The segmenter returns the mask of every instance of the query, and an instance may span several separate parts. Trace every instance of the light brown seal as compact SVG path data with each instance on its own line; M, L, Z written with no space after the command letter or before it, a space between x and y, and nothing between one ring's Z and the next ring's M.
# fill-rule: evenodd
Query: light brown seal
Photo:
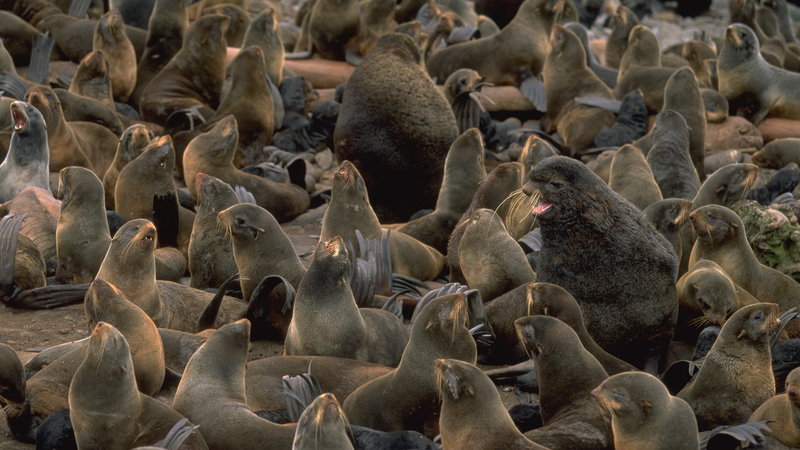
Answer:
M187 365L173 401L173 407L203 429L203 436L212 448L227 448L258 449L266 447L279 448L290 448L297 428L294 424L278 425L261 418L246 407L245 370L248 351L250 324L245 318L218 329L194 354Z
M74 429L76 442L80 448L118 448L152 444L165 436L176 422L182 419L181 415L162 403L138 392L129 347L125 338L116 328L104 322L99 322L92 333L83 362L78 368L70 385L69 396L70 419ZM182 448L207 449L206 443L199 431L193 430Z
M266 65L266 70L267 74L276 86L280 86L283 78L284 62L284 57L285 51L281 37L278 11L271 7L267 7L252 20L245 33L242 49L252 45L257 45L262 49Z
M612 158L608 185L616 192L631 202L642 211L650 205L662 199L661 191L654 177L653 172L643 154L638 148L627 143L617 151Z
M753 422L767 420L770 431L766 433L786 445L792 447L800 447L800 397L800 369L796 368L787 376L785 386L785 393L776 396L766 401L754 411L747 422Z
M617 9L616 14L611 16L611 26L612 30L606 43L604 55L605 64L609 67L614 68L619 68L621 59L627 47L629 35L632 29L639 23L636 15L624 5L620 5Z
M201 115L206 118L212 117L218 104L222 81L225 76L225 58L227 50L224 36L229 20L227 16L216 14L202 16L187 29L181 49L159 73L153 77L141 93L139 108L143 119L160 124L165 124L170 115L177 111L197 107Z
M644 448L664 450L680 448L685 449L698 449L698 430L696 421L692 410L684 400L671 396L662 382L652 375L640 372L629 372L611 376L591 392L599 404L611 414L614 439L614 448L621 450L630 450Z
M89 170L81 167L68 167L60 170L59 191L61 199L61 210L56 229L56 251L57 255L56 278L61 283L79 284L90 282L95 276L110 244L111 238L104 203L102 184L95 174Z
M761 167L772 169L779 169L792 162L800 163L800 138L784 138L782 139L777 139L768 143L753 155L753 163Z
M385 431L417 430L431 437L436 434L440 404L434 366L436 359L443 358L457 359L474 364L476 359L476 345L466 326L467 318L466 298L462 292L437 298L422 310L412 325L411 336L400 363L396 369L361 386L344 401L344 409L351 423Z
M284 355L312 355L344 357L391 366L395 366L399 363L408 339L408 334L400 319L387 311L371 308L358 309L349 284L353 269L343 240L339 236L318 244L314 259L299 285L293 306L292 317L286 336L284 347ZM329 323L337 323L336 327L328 327Z
M752 413L764 402L775 395L775 383L772 371L770 351L770 337L779 324L778 315L778 305L771 303L757 303L740 309L727 320L694 379L676 395L687 402L696 414L699 430L709 430L721 425L732 425L746 422Z
M233 163L234 157L238 144L238 127L235 117L227 116L219 121L207 132L199 135L192 140L186 148L183 157L184 178L189 189L196 198L196 174L201 172L219 179L227 183L232 187L241 186L254 195L256 203L267 210L280 222L286 222L305 212L311 202L305 188L288 183L280 183L238 170Z
M312 450L324 448L348 450L354 448L348 433L349 429L347 419L336 397L330 393L325 393L318 396L303 412L297 423L297 427L292 446L292 450Z
M435 365L437 383L442 400L442 406L439 424L443 447L452 448L492 449L497 448L532 449L541 449L545 448L529 440L516 427L506 409L494 384L481 370L471 364L452 359L437 359Z
M108 210L115 210L115 204L114 199L116 183L118 179L120 171L131 161L140 155L149 144L154 137L152 130L145 125L137 124L126 129L120 137L114 157L102 179L105 194L105 205Z
M121 102L126 102L136 86L137 64L137 57L133 46L125 31L125 25L121 14L116 10L110 10L100 18L93 36L93 50L103 50L108 59L114 99Z

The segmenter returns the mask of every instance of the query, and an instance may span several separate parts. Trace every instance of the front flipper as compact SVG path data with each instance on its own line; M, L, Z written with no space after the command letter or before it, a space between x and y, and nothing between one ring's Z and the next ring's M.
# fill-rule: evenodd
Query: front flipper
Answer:
M0 222L0 299L6 300L14 291L14 275L16 256L16 251L19 234L24 216L16 215L7 215Z
M46 286L28 290L15 292L10 298L7 303L9 306L26 309L51 309L76 303L82 302L89 287L89 284L80 284L76 285L58 285Z

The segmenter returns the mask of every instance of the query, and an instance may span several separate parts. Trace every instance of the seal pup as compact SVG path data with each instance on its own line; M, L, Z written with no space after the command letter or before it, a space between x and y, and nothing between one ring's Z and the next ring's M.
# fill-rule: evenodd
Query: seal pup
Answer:
M719 335L704 360L699 372L691 382L676 395L689 404L695 413L700 430L709 430L721 425L743 424L761 404L775 395L775 383L772 371L770 345L770 338L779 325L778 314L778 305L773 303L757 303L739 309L725 322Z
M694 210L706 205L715 204L729 207L738 201L744 199L747 195L751 186L755 183L758 177L758 167L752 164L744 163L729 164L711 173L701 186L695 197L692 201L692 209Z
M687 227L684 227L688 219L688 215L692 205L691 201L684 199L669 198L656 202L647 207L643 212L648 222L666 238L671 244L677 259L680 263L679 274L685 273L684 261L688 263L688 259L692 244L692 240L691 233L687 233Z
M462 272L469 287L480 290L482 301L489 301L521 285L536 279L536 273L532 270L520 245L510 236L497 213L488 209L478 209L466 222L465 229L458 248Z
M235 192L228 184L214 177L200 173L195 177L197 194L196 201L196 214L191 233L188 251L188 267L191 277L190 286L197 289L215 288L221 285L228 276L237 272L230 236L218 226L218 214L223 210L239 202ZM248 295L245 300L249 299Z
M692 266L701 259L711 260L718 264L736 284L761 301L778 303L783 311L795 306L800 306L800 284L788 276L759 262L747 240L743 223L737 214L728 208L717 205L706 205L690 213L690 220L697 237L688 265Z
M280 32L280 19L277 10L268 6L252 20L245 33L242 48L246 48L252 45L257 45L262 49L266 67L266 72L270 79L276 86L280 86L283 79L285 51Z
M636 15L629 9L623 5L617 7L616 14L611 16L611 32L607 40L604 52L604 57L605 63L608 67L616 69L620 68L620 61L627 47L630 33L633 28L639 23Z
M575 101L575 97L594 97L614 99L613 92L585 65L586 56L580 41L576 35L561 25L555 24L550 35L550 50L545 61L542 73L544 81L544 88L547 101L547 111L542 124L544 131L556 131L564 140L564 144L574 153L580 153L593 146L594 138L602 129L612 125L616 121L613 113L603 109L585 105Z
M224 118L229 115L235 115L239 134L238 149L234 158L234 166L241 167L257 164L268 158L263 148L270 144L274 130L282 125L276 122L272 90L266 70L265 58L261 47L253 45L242 49L228 66L220 97L220 103L211 122Z
M701 259L694 264L689 271L680 277L676 285L680 310L676 330L676 338L690 342L695 342L702 328L710 324L721 327L728 318L741 307L759 302L756 298L743 289L736 285L718 264L709 260Z
M107 210L115 210L115 206L114 197L116 184L121 170L131 161L138 157L150 143L154 137L154 133L148 126L140 124L136 124L127 128L122 134L119 139L114 158L102 178L103 182L105 201L105 206Z
M9 201L28 186L36 186L50 193L49 174L49 151L46 126L45 120L39 110L32 105L21 101L13 101L10 106L10 112L13 122L13 132L8 150L3 161L0 165L0 203Z
M399 365L396 369L361 386L348 396L343 405L345 412L351 423L385 431L416 430L430 436L435 435L441 406L434 368L435 361L440 358L456 359L474 364L476 360L476 345L466 326L468 318L466 298L462 292L437 298L422 310L412 325L411 335Z
M542 231L542 249L537 261L537 280L557 284L573 294L583 309L589 331L601 347L612 354L638 367L643 367L646 361L654 363L663 356L672 334L677 314L677 303L674 285L678 267L674 252L668 241L650 225L634 206L617 194L604 182L581 163L562 156L553 156L542 161L532 171L523 190L528 196L538 192L542 199L532 211L537 215ZM616 303L611 299L625 299L623 303ZM606 263L597 264L598 258Z
M779 117L789 119L800 119L800 103L796 94L800 85L800 75L771 65L765 61L759 52L759 41L752 29L744 24L733 24L726 28L724 42L717 62L719 90L729 101L731 111L736 112L755 124L759 123L766 117Z
M544 426L524 433L526 437L548 448L575 448L598 449L610 447L613 439L611 427L608 420L588 393L609 376L600 363L582 345L574 330L556 318L548 316L529 316L515 320L514 324L518 338L535 364L539 390L540 411ZM568 353L571 358L563 358Z
M443 447L452 448L492 449L497 448L532 449L541 449L545 448L527 439L515 425L502 402L496 387L484 373L474 365L453 359L437 359L435 365L436 377L439 391L442 398L442 405L439 424Z
M639 209L643 211L650 205L663 199L663 197L652 170L642 152L636 147L630 144L626 144L619 149L612 158L608 184L613 190L632 203Z
M800 163L800 138L785 138L773 140L765 145L752 156L753 163L761 167L771 169L779 169L792 162Z
M95 276L111 242L111 238L104 203L103 185L94 173L84 167L66 167L59 172L59 195L61 199L61 209L56 228L56 253L57 257L56 280L66 284L80 284L90 282Z
M526 290L527 315L541 315L550 316L560 320L571 327L577 334L583 347L597 359L609 375L618 373L637 370L634 366L613 356L601 348L587 331L580 306L573 296L563 288L552 283L536 282L527 285ZM490 311L487 304L487 316Z
M605 409L610 412L614 439L614 448L622 450L645 448L664 450L680 448L685 449L697 449L699 444L698 439L698 427L691 407L682 399L671 396L664 384L652 375L640 372L628 372L611 376L592 391L593 398Z
M109 65L114 99L125 104L136 86L137 64L136 53L132 44L125 31L125 25L121 14L116 10L112 9L104 14L98 22L93 37L93 51L102 50L106 54Z
M214 110L218 105L222 82L225 77L225 64L224 60L227 50L224 34L228 26L229 20L228 16L217 14L201 16L186 30L182 47L160 72L154 76L141 93L139 109L143 120L164 124L171 115L177 111L197 107L200 115L207 119L214 115Z
M794 368L787 377L785 384L785 392L769 399L757 408L749 418L747 422L769 421L768 425L770 430L767 434L778 440L787 446L794 447L800 446L800 407L800 399L798 395L800 391L800 368Z
M695 197L700 187L700 180L695 167L692 163L689 151L689 130L685 120L678 112L671 110L664 110L658 114L652 133L652 145L647 155L647 162L652 170L654 178L660 188L663 198L680 198L691 200Z
M275 218L267 211L253 204L241 203L232 206L218 213L218 222L226 231L232 245L233 255L238 271L244 300L249 302L254 291L265 277L272 275L284 277L294 288L298 288L306 272L306 268L300 260L289 238L281 228ZM284 338L292 316L287 316L284 304L285 292L280 289L272 292L267 302L266 310L267 324L275 335Z
M370 205L370 196L363 178L356 166L345 160L334 174L332 184L331 202L324 214L320 236L320 242L340 236L348 246L356 246L358 241L355 234L356 230L360 231L366 239L378 239L384 234L377 216ZM387 231L391 257L392 271L421 280L430 280L435 278L444 268L444 256L435 249L399 231Z
M353 161L363 176L371 198L371 204L377 215L384 222L404 222L416 211L434 206L436 196L440 188L447 151L459 134L454 115L444 96L421 67L420 51L410 36L393 33L379 39L375 48L354 71L346 86L334 132L335 153L340 159ZM396 89L385 89L392 85Z
M297 427L292 446L292 450L313 450L323 448L348 450L354 448L348 433L349 429L346 417L336 397L330 393L325 393L320 395L304 410L297 423Z
M227 183L232 187L241 186L254 195L256 204L267 210L280 222L285 222L293 219L306 211L310 203L310 199L306 190L302 187L288 183L280 183L238 170L233 163L238 143L238 126L235 117L231 115L218 121L210 130L195 137L187 146L183 155L183 166L185 183L195 198L197 198L195 175L201 172L219 179Z
M387 311L371 308L358 309L349 284L353 269L343 239L337 236L330 240L318 243L314 259L299 285L293 308L292 317L286 336L284 347L284 355L315 355L344 357L391 366L395 366L399 363L408 339L408 334L400 319ZM331 323L337 323L335 328L326 327Z
M136 87L129 98L130 104L138 110L140 96L143 90L153 77L158 74L180 49L183 43L183 35L188 26L188 19L184 0L156 0L153 7L153 11L149 17L144 50L138 62L136 77Z
M509 24L503 28L495 35L446 47L433 53L426 63L430 75L443 83L452 73L459 69L466 68L474 69L484 77L488 83L520 85L523 69L527 69L534 77L541 73L548 50L548 33L553 22L555 12L552 8L556 2L550 2L546 0L526 0L520 6L516 14ZM490 59L489 55L504 56Z
M453 230L461 217L467 209L480 183L486 176L484 161L484 147L482 138L478 129L473 128L465 131L452 144L446 158L442 183L434 212L413 220L398 227L397 231L404 233L434 248L443 254L447 252L447 244Z
M250 323L245 318L217 329L211 336L192 356L185 369L172 404L173 408L204 430L203 436L211 448L289 448L292 444L296 430L296 424L278 425L259 417L246 407L245 376L250 330ZM226 412L220 416L220 411Z
M85 353L86 357L75 373L69 391L69 402L70 418L79 448L118 448L152 444L164 437L183 416L162 403L138 392L129 347L125 338L115 327L100 321L94 328ZM208 448L200 432L194 429L185 444L187 448L202 449Z

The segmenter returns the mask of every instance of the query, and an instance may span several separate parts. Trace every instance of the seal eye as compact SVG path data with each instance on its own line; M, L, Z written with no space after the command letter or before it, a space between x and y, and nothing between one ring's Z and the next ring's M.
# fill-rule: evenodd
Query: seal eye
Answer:
M240 226L244 226L245 225L245 221L244 219L240 217L236 217L236 225Z
M763 319L763 312L759 311L760 312L756 312L753 316L754 321L755 320L759 320Z
M563 186L563 184L558 182L551 182L547 184L548 189L551 190L557 190L562 188Z

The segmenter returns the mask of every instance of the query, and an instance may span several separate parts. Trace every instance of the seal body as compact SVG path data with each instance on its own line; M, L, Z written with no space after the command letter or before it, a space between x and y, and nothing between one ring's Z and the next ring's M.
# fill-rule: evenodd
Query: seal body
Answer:
M372 205L379 218L385 222L405 222L416 210L433 207L442 179L444 164L448 149L459 133L452 110L443 96L420 66L420 53L411 37L395 33L382 37L373 51L354 72L347 84L334 133L335 152L341 160L350 160L361 171L370 194Z
M17 101L11 104L10 113L14 122L12 136L8 152L0 166L0 202L9 201L28 186L36 186L50 192L49 177L49 151L45 121L41 113L33 106L25 102Z

